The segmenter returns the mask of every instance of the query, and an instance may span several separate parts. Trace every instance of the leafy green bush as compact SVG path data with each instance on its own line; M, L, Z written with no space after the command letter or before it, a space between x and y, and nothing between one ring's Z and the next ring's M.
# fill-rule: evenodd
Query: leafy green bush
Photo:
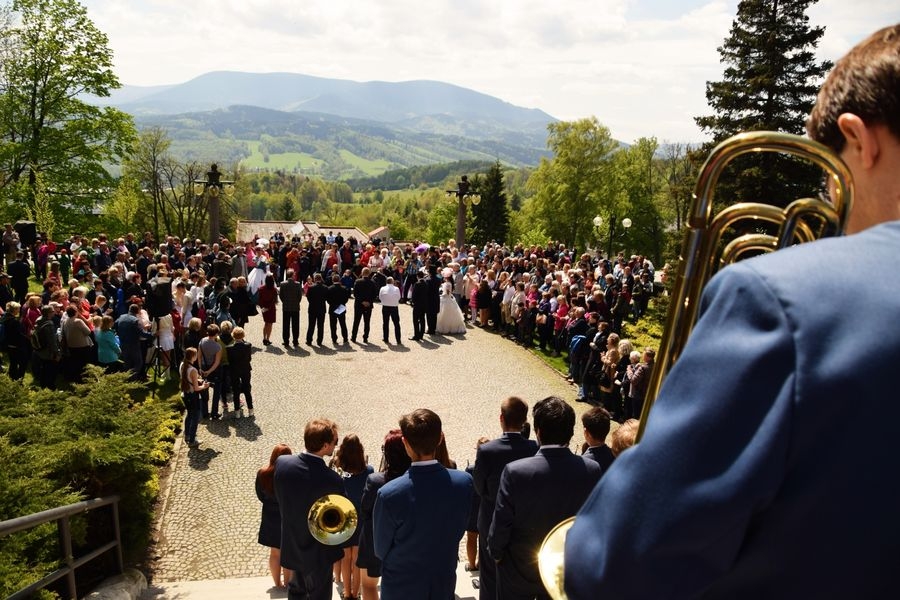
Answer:
M119 507L122 538L126 560L138 559L146 547L153 515L153 505L159 490L157 465L165 464L171 456L174 438L180 419L171 398L134 400L141 396L138 385L127 381L127 374L105 375L100 368L89 367L85 382L67 390L29 390L0 375L0 461L4 465L0 473L0 521L91 498L117 494L122 498ZM54 570L59 555L55 523L0 539L0 593L4 596ZM110 540L109 511L100 509L72 522L74 543L91 547Z

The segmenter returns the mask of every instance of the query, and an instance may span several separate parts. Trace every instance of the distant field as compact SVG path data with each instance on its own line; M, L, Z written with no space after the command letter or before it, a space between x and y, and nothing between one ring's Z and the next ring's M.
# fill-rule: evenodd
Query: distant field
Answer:
M314 173L322 168L324 161L306 153L295 152L275 154L270 154L268 162L264 161L262 153L259 151L260 141L247 141L251 156L240 161L243 168L254 169L276 169L288 171L298 170L308 173Z
M345 149L339 151L340 156L344 162L363 171L366 175L371 176L379 175L391 168L397 167L389 161L380 159L376 160L371 160L360 157Z

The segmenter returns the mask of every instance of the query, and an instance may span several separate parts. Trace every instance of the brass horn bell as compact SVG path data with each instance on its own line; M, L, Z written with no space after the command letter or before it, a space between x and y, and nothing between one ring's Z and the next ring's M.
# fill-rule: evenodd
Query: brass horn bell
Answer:
M351 501L346 497L335 494L329 494L321 497L313 503L308 513L308 527L311 534L316 540L325 545L338 545L348 540L354 533L358 524L358 514Z

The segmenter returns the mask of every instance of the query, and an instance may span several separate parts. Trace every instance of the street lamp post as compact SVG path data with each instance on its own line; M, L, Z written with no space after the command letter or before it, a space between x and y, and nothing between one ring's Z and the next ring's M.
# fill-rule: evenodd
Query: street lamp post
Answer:
M467 208L468 204L477 205L480 203L480 195L469 193L469 185L467 175L463 175L457 185L457 190L446 190L447 196L456 196L458 203L457 207L456 230L456 243L458 248L462 248L465 242L465 233L467 214Z
M617 218L614 214L609 221L609 226L608 245L607 258L611 259L612 255L613 242L616 238L615 231ZM621 220L621 226L623 230L619 237L624 238L627 234L628 230L633 224L631 219L626 217ZM600 227L602 226L603 220L601 216L597 215L592 220L599 240L600 234Z
M221 219L220 197L223 190L227 197L231 198L235 191L233 181L221 180L221 174L218 170L217 164L213 163L205 180L194 180L194 194L201 199L205 193L208 197L208 206L210 233L210 244L217 243L220 239Z

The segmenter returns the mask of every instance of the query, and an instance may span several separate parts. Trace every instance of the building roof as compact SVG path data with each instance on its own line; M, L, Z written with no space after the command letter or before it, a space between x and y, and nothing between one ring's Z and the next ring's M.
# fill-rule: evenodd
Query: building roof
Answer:
M321 234L327 235L332 232L335 236L340 235L345 238L354 237L359 241L364 243L368 241L370 236L364 233L356 227L342 226L322 225L314 221L238 221L236 231L237 241L244 242L251 241L255 238L270 238L277 233L282 233L289 238L293 235L302 235L309 234L317 238Z

